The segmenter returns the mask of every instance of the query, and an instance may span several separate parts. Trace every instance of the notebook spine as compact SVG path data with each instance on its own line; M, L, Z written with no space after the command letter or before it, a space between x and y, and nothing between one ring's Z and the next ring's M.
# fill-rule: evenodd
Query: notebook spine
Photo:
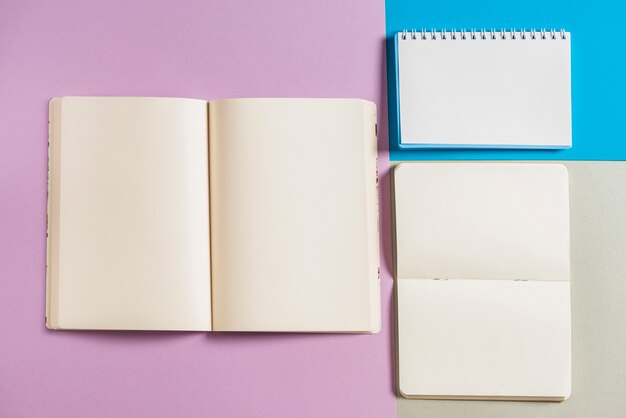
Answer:
M438 30L434 28L430 30L423 29L419 30L403 30L400 34L401 39L406 40L485 40L489 39L494 40L498 39L505 40L525 40L529 39L533 40L537 39L544 40L555 40L559 39L563 40L567 39L567 32L563 29L558 30L554 29L532 29L528 30L524 29L512 29L508 30L504 29L497 30L493 28L491 29L463 29L459 30L453 29L449 31L446 29Z

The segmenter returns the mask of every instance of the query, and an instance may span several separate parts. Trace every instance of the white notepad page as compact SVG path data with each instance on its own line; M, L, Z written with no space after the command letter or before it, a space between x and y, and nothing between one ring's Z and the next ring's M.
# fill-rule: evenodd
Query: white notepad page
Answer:
M401 393L406 397L438 398L563 400L570 394L570 275L568 175L564 166L557 164L504 163L414 163L399 165L394 172L397 263L399 371Z
M566 32L497 31L493 32L410 32L396 34L396 48L400 126L400 148L444 148L448 147L479 148L570 148L572 143L571 125L570 34Z

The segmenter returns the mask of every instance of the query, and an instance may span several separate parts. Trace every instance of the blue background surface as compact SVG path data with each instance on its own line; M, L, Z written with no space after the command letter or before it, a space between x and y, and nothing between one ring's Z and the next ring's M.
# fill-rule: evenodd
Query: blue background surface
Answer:
M440 1L432 0L408 1L404 0L386 0L387 64L389 104L390 160L448 160L471 159L558 160L626 160L626 81L626 31L626 2L604 0L579 2L536 0L525 1L467 0ZM399 150L398 145L398 131L396 102L394 50L393 37L397 31L425 28L429 30L433 27L439 29L504 28L508 29L563 28L571 33L572 103L572 149L562 150Z

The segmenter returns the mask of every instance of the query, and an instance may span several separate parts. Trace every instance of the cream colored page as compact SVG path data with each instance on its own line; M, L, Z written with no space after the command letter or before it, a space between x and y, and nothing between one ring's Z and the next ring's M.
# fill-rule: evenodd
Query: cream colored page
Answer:
M571 388L570 282L564 281L461 280L437 280L399 279L398 284L399 391L406 397L432 397L525 398L561 400L570 396Z
M51 163L48 278L48 326L52 328L73 329L211 330L211 317L208 196L207 103L199 100L156 98L121 98L70 97L51 101Z
M372 332L380 328L380 299L377 274L378 260L375 111L374 104L358 100L296 99L241 99L210 102L210 158L213 301L213 330L235 331Z
M569 251L569 205L567 169L559 164L493 163L404 163L394 169L397 254L397 278L569 280L570 274Z

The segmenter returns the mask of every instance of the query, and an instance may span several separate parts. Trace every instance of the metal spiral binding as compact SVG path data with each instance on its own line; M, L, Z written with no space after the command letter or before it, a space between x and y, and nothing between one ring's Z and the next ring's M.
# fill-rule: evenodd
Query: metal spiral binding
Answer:
M555 28L547 30L544 28L538 30L534 29L526 30L525 28L518 30L514 28L509 30L503 28L499 30L494 28L488 29L483 28L478 30L474 28L470 30L462 29L458 31L454 28L449 31L444 28L440 30L434 28L429 31L422 29L419 32L415 29L401 31L401 40L411 39L414 40L420 39L425 40L429 39L434 40L484 40L489 39L494 40L498 39L505 40L516 40L537 39L546 40L548 39L555 40L560 37L563 40L567 39L565 30L561 28L558 32Z

